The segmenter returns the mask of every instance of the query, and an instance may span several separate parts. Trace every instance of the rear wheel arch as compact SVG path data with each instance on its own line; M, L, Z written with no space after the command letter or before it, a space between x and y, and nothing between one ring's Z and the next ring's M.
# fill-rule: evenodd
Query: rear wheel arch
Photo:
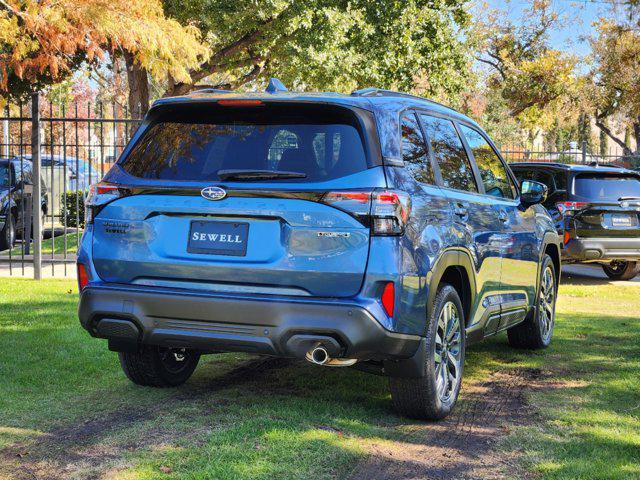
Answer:
M432 271L427 306L427 319L431 313L439 287L443 283L448 284L455 288L461 300L466 323L472 318L471 311L475 297L476 289L476 285L472 261L468 253L461 250L456 249L447 251L440 257Z
M539 264L541 265L543 261L545 255L549 255L553 262L555 273L556 285L559 285L560 278L561 272L561 256L559 243L555 242L553 237L558 235L553 233L549 232L544 236L543 246L541 249Z

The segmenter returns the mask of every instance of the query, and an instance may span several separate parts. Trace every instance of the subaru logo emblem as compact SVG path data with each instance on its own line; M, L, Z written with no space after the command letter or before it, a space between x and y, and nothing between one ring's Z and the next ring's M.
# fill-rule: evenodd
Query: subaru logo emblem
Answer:
M214 201L223 199L227 194L225 190L221 188L212 186L208 186L201 190L201 195L206 199Z

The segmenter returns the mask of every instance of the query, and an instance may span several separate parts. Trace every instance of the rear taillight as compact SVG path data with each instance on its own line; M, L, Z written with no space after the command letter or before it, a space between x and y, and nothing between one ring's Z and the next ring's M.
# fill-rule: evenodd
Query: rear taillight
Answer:
M558 211L562 214L570 214L577 211L581 210L587 207L590 204L587 202L560 202L556 204Z
M566 245L568 244L571 239L571 235L569 231L567 230L565 230L563 236L563 244Z
M390 282L385 285L381 297L381 302L383 306L385 311L389 317L393 317L394 312L395 296L395 288L393 282Z
M371 212L372 222L372 232L377 235L399 235L403 233L409 218L411 204L410 197L404 192L386 190L384 191L375 191L373 195Z
M403 235L410 213L411 203L409 195L405 192L394 190L375 190L371 191L336 191L328 192L322 197L322 202L345 211L352 215L370 228L373 235Z
M129 193L127 190L115 184L104 182L100 182L92 185L89 188L89 192L85 201L85 222L88 224L92 224L96 214L107 204L118 198L125 196Z
M77 275L79 292L82 292L89 282L89 278L87 270L84 264L78 262L77 267Z

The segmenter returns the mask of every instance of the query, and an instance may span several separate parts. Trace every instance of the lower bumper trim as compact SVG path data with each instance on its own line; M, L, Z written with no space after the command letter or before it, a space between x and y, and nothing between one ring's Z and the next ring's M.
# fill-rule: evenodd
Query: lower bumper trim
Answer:
M79 309L80 322L93 336L113 340L133 339L133 329L123 327L123 321L140 333L135 341L145 344L173 347L194 348L203 351L234 351L302 358L310 347L320 342L330 348L338 356L360 360L409 358L414 355L421 340L420 336L401 334L385 330L367 309L354 303L303 299L290 300L281 298L250 297L184 293L164 289L90 286L82 292Z
M640 260L640 238L600 238L580 238L572 239L564 248L562 254L564 259L574 261Z

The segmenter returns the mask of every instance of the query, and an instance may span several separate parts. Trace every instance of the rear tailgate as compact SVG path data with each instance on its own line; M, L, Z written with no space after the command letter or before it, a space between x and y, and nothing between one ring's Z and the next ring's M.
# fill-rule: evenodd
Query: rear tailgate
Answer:
M260 197L228 197L221 201L212 202L200 196L174 195L135 195L115 201L105 207L95 219L93 257L96 271L103 280L110 282L233 291L323 296L353 296L359 291L366 267L369 243L369 229L344 212L310 200ZM230 240L245 244L233 251L215 253L215 246L224 248L225 242L212 242L213 251L189 248L189 241L203 225L211 225L209 229L203 228L200 233L214 235L218 224L225 228L229 223L246 227L246 238L242 232L233 234Z
M96 213L92 254L96 272L105 281L110 282L235 292L336 297L354 296L360 290L366 269L369 247L369 228L350 214L320 201L328 190L385 188L384 170L371 161L372 151L367 133L356 115L343 108L293 105L277 106L259 104L254 108L221 108L209 105L196 109L192 106L170 110L170 116L156 115L105 180L127 188L131 193L108 204ZM298 177L256 179L252 175L295 173ZM249 177L230 178L238 170Z
M584 209L577 212L574 217L575 221L575 228L577 236L582 238L597 237L640 237L640 224L638 211L617 204L599 203L593 203Z
M576 175L573 184L573 195L572 200L579 202L585 202L585 206L574 214L576 232L577 236L586 238L593 237L640 237L640 178L632 174L610 174L591 173Z

